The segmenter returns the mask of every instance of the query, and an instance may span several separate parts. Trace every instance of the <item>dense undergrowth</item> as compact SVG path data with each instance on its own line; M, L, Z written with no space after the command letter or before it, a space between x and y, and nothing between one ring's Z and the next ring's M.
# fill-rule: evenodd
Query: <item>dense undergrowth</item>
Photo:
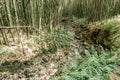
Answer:
M44 34L48 34L46 35L42 37L43 36L39 37L36 37L36 38L35 42L40 45L39 48L42 52L43 53L50 53L48 52L53 53L54 53L58 51L60 49L68 49L69 51L70 46L70 42L73 38L73 36L69 31L68 33L65 29L61 28L58 28L53 31L54 32L48 33L47 32Z
M120 71L118 67L118 62L115 57L114 59L112 55L111 57L111 52L104 52L103 50L99 56L98 53L95 51L93 51L90 55L89 51L86 51L87 57L88 58L80 58L76 59L76 61L72 63L72 66L68 68L66 68L62 75L62 78L60 79L65 80L71 80L69 79L76 80L110 80L110 74L112 71L118 74L120 74L119 71Z
M4 30L0 29L1 31L0 37L4 38L0 40L1 43L0 48L0 80L19 79L27 79L53 80L111 80L111 73L113 73L117 76L120 76L120 50L119 51L120 45L120 20L118 16L116 16L120 14L120 0L75 0L77 1L71 0L15 0L0 0L0 25L3 28L9 28L9 30ZM25 33L29 34L30 37L27 40ZM16 39L17 36L20 43L15 40L12 41L12 38ZM8 45L1 44L7 41ZM14 25L16 31L11 29ZM22 29L17 28L22 25ZM29 25L29 28L24 27ZM12 75L12 76L16 78L9 77ZM116 79L120 80L120 77Z
M120 71L119 66L120 65L119 60L120 62L119 55L120 57L119 50L119 26L120 24L118 20L110 19L112 20L107 20L100 22L102 23L98 22L92 23L92 27L91 24L88 24L86 25L87 22L79 23L79 22L75 25L79 25L79 28L75 29L76 35L80 37L74 37L79 40L83 39L89 43L89 44L95 46L89 49L84 49L84 58L79 51L76 51L72 54L75 54L75 56L71 62L71 66L66 68L65 69L61 75L61 80L111 80L110 74L113 72L117 75L120 75ZM56 77L54 77L49 80L58 80L58 78ZM94 45L102 46L102 50L99 46L97 49L95 48L96 46ZM74 25L71 26L74 27ZM87 30L87 32L84 31ZM79 34L79 35L77 34L78 32Z

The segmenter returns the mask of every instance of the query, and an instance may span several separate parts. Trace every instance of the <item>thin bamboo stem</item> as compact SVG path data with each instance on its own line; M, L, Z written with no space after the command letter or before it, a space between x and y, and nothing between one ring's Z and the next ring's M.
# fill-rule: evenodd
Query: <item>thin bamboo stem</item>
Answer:
M10 9L9 4L9 0L5 0L7 10L9 22L11 27L13 26L12 20L11 17ZM13 32L10 30L11 35L13 39L13 41L15 41L13 36Z

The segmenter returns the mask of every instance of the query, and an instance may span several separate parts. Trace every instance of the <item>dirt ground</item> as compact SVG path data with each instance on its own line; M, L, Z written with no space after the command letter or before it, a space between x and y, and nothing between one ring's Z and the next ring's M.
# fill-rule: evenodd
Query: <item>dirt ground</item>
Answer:
M60 73L68 66L70 66L70 62L74 59L74 54L72 53L76 50L77 50L81 53L79 54L85 56L82 53L84 49L88 49L90 48L88 43L85 42L80 44L78 40L71 41L71 50L69 51L62 49L58 50L56 53L52 53L44 54L36 47L40 46L34 42L34 40L36 36L31 35L30 34L28 40L25 34L22 34L21 38L20 36L20 41L18 44L18 38L16 34L15 41L12 41L11 37L7 38L10 40L9 45L3 45L5 44L0 45L0 80L48 80L53 76L57 76L60 80ZM120 78L115 72L111 72L110 75L110 79L113 80L120 80ZM71 33L75 35L72 28L69 30L73 32ZM78 45L79 44L81 45Z

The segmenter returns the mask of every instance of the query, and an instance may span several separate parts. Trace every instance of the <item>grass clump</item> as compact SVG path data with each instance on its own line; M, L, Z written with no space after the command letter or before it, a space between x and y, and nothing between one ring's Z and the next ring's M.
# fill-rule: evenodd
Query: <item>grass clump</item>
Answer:
M116 27L119 23L119 22L115 20L112 20L107 22L103 25L103 29L110 30L111 30Z
M110 53L109 55L108 53L103 51L101 55L98 55L96 51L92 52L91 56L87 50L87 54L86 52L87 56L88 54L90 55L86 58L78 58L71 64L73 65L69 67L65 69L65 70L62 75L62 80L110 80L110 76L109 76L111 71L114 71L117 66L116 60L110 57Z
M44 38L40 39L36 38L38 39L36 40L38 44L39 42L40 47L39 47L42 52L45 53L51 52L52 53L56 52L57 50L61 48L64 49L68 49L70 46L70 40L72 39L72 35L64 30L65 29L60 28L58 29L56 29L52 32L45 36L44 37Z

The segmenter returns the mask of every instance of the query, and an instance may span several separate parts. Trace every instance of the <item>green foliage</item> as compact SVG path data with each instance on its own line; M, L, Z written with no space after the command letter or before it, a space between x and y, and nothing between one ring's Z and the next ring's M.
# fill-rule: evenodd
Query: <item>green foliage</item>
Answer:
M53 53L57 52L58 48L57 48L56 44L49 44L47 48L43 47L39 49L43 52L41 53L49 53L47 52Z
M85 37L85 38L88 42L89 43L101 45L105 48L110 49L112 49L114 47L120 47L119 45L120 43L120 22L119 22L115 19L112 19L108 20L106 22L106 20L102 22L98 22L91 24L93 25L88 25L87 27L88 31L86 32L87 31L83 30L83 37ZM80 31L77 32L80 33Z
M109 41L107 42L109 42L111 46L118 47L119 47L120 41L119 37L120 35L120 23L119 22L115 20L112 20L107 22L103 25L102 29L107 31L106 32L105 34L108 34L109 32Z
M62 29L56 29L52 32L47 35L43 38L41 39L37 38L36 41L40 46L40 50L44 53L48 53L49 52L53 53L57 51L57 50L61 48L66 49L68 49L70 46L70 40L72 39L72 35L64 30L65 29L60 28Z
M103 25L103 29L107 30L112 31L112 29L116 28L116 27L119 23L119 22L115 20L112 20L107 22Z
M117 68L116 63L115 59L111 58L109 53L103 52L105 51L101 52L101 55L98 55L98 53L96 51L92 52L91 56L89 53L91 52L85 51L85 53L89 55L87 58L78 58L71 64L73 65L69 67L65 69L65 70L62 75L62 80L110 80L110 77L109 77L111 70L112 72L115 68L116 66Z
M50 78L52 79L48 79L51 80L59 80L56 78Z

